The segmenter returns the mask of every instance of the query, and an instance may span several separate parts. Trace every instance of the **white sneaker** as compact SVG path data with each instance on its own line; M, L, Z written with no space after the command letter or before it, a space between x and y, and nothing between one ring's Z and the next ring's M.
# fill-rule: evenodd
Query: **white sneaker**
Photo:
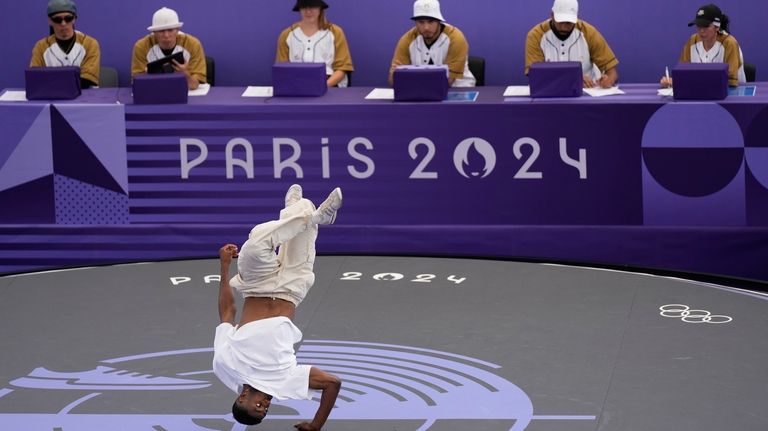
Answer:
M292 184L289 188L286 193L285 198L285 206L286 208L296 203L303 198L303 191L301 186L297 184Z
M342 206L342 193L340 188L335 188L329 195L327 199L321 203L321 204L314 212L311 218L311 222L315 224L334 224L338 209Z

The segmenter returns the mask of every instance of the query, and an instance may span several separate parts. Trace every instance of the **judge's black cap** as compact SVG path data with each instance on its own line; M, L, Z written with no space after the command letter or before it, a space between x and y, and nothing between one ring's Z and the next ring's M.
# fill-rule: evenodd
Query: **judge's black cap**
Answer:
M295 5L292 10L298 12L301 8L314 7L320 7L323 9L327 9L329 6L325 1L321 0L297 0Z
M709 4L699 8L693 21L688 24L689 27L695 25L701 27L706 27L714 23L718 27L720 26L723 16L722 11L715 4Z

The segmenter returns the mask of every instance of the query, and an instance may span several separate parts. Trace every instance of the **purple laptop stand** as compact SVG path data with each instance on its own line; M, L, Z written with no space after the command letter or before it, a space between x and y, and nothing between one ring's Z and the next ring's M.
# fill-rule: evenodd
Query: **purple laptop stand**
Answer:
M577 62L539 62L531 64L528 75L531 97L535 98L558 97L581 97L583 89L583 76L581 63Z
M728 94L728 64L724 63L680 63L672 68L671 73L673 81L673 92L675 100L718 100L725 99Z
M394 101L441 101L446 99L449 87L447 72L445 68L413 67L400 67L393 72Z
M314 97L323 96L327 91L327 80L326 67L325 63L297 63L282 62L273 64L273 94L277 97Z
M80 76L80 67L37 67L25 69L25 84L26 98L29 100L47 100L74 99L81 95Z
M172 73L168 74L144 74L136 75L133 80L133 104L186 104L188 100L188 87L187 80L184 74L180 73Z

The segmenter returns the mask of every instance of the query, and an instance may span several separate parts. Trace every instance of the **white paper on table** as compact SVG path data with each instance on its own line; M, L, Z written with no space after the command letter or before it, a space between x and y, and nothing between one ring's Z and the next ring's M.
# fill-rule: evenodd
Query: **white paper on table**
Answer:
M620 90L618 86L608 88L584 88L583 91L593 97L600 97L614 95L620 95L626 93Z
M206 83L200 83L197 89L188 91L188 96L203 96L207 95L211 87L210 84Z
M366 95L365 99L370 100L394 100L394 88L375 88L367 95Z
M248 86L244 92L241 97L273 97L273 86Z
M10 102L27 101L26 92L22 90L21 91L17 90L8 90L0 96L0 101Z
M508 86L504 92L503 96L508 97L530 97L530 86Z
M673 96L673 88L669 87L670 88L665 88L659 89L657 93L658 93L659 96L666 96L670 97Z

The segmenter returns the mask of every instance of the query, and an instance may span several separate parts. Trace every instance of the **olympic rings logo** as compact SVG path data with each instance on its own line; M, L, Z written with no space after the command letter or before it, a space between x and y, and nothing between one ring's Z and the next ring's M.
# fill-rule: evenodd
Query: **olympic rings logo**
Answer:
M689 323L704 323L721 324L733 321L732 317L724 315L714 315L706 310L691 309L689 306L681 304L667 304L658 308L661 310L660 315L664 317L679 318L684 322Z

